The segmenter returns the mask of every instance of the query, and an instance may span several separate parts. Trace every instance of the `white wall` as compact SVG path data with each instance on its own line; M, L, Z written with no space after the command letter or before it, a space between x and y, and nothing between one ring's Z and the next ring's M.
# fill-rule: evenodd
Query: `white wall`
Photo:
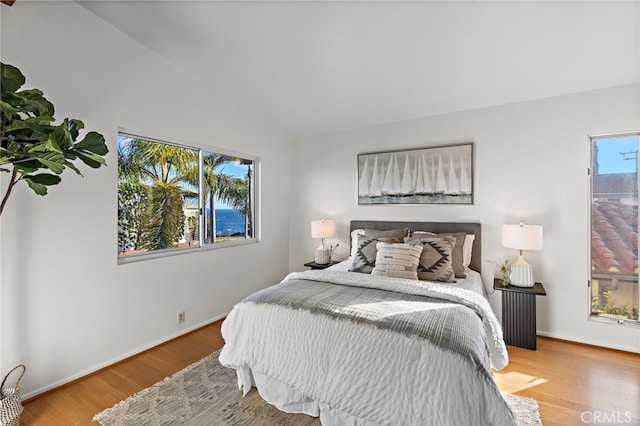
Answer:
M589 267L589 180L587 174L590 147L588 135L592 134L640 129L640 85L633 85L427 118L345 132L303 140L292 152L293 180L292 204L297 208L290 227L290 269L301 270L304 262L312 259L318 241L310 239L310 221L324 217L338 221L339 244L337 256L348 257L348 222L354 219L448 221L477 221L483 224L483 275L489 289L494 267L488 262L508 258L514 260L517 253L502 248L500 242L501 225L521 221L544 226L544 249L539 252L529 252L524 255L533 266L535 279L544 283L548 296L538 298L538 329L540 333L560 338L640 352L640 329L588 321L590 298L587 286ZM475 204L471 206L451 205L393 206L357 206L357 153L457 143L463 141L474 141ZM489 297L496 313L500 317L500 292Z
M290 142L255 119L250 119L162 59L73 2L41 2L19 1L12 7L1 6L2 61L19 67L27 77L27 86L41 88L56 107L56 118L73 117L83 120L87 128L104 134L110 149L107 168L97 170L83 168L84 179L66 171L62 183L43 198L36 195L24 184L17 185L1 219L1 369L4 373L18 363L25 363L29 370L21 384L22 395L29 396L224 315L242 297L282 278L287 273L289 157ZM260 243L121 265L117 265L117 126L187 143L201 143L261 157L262 239ZM186 310L186 325L176 326L176 311Z

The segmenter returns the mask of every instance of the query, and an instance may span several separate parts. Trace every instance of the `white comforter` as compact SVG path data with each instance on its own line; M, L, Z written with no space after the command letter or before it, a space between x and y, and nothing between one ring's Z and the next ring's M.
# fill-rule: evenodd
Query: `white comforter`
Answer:
M443 350L427 341L362 324L339 320L302 310L273 305L244 302L235 306L223 324L222 331L225 343L219 359L222 364L237 370L239 385L246 394L255 384L264 398L282 410L320 416L323 424L384 425L515 425L510 410L493 381L478 373L477 368L464 358ZM475 306L482 313L492 365L498 369L504 367L508 361L500 327L486 300L474 293L458 289L432 285L428 283L343 272L309 271L290 275L284 280L303 279L384 289L441 298Z

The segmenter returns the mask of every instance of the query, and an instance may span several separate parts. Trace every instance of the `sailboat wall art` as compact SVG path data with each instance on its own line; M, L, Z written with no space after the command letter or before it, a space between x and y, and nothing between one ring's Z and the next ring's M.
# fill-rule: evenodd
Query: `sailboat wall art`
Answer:
M387 204L473 204L473 142L394 151L389 151L358 154L358 204L364 205Z

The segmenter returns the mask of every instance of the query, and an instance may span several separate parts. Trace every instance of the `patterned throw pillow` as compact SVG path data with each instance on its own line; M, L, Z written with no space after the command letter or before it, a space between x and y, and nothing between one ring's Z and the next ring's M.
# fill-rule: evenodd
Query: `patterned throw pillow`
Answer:
M409 238L404 242L414 243L419 242L424 246L420 258L420 262L417 269L418 278L421 280L447 282L456 282L452 262L452 252L456 242L456 237L452 236L428 237L422 236L419 238Z
M354 253L352 266L348 271L365 273L370 274L375 266L377 253L377 249L376 244L380 241L391 243L402 243L402 238L375 238L362 235L357 235L356 249Z
M413 231L410 238L412 239L417 238L421 238L426 236L430 237L455 236L455 244L453 248L451 261L454 272L456 278L466 278L466 269L464 265L464 255L463 251L466 235L466 233L435 233L423 231Z
M397 243L391 244L383 242L377 242L377 253L375 265L371 275L380 275L390 277L402 278L418 280L417 269L420 259L420 255L423 250L422 244L413 245L405 243Z

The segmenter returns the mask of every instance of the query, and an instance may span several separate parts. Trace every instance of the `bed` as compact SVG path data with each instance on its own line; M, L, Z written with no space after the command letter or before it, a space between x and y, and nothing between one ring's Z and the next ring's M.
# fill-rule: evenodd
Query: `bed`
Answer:
M493 380L492 369L501 369L509 362L501 329L486 300L481 278L481 225L476 223L459 223L351 221L352 251L348 260L325 270L315 270L289 274L283 281L249 296L234 307L221 327L225 343L219 358L222 365L236 370L239 388L246 394L255 387L263 399L283 411L319 417L322 425L515 425L513 414ZM455 272L452 265L454 259L458 263Z

